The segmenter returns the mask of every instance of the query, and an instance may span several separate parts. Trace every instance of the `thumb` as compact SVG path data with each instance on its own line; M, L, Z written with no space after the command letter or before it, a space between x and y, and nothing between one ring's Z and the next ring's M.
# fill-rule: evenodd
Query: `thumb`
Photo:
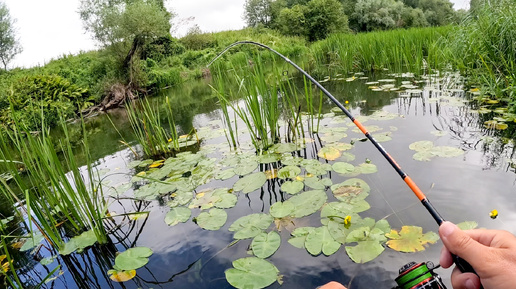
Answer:
M474 267L478 266L482 262L481 258L476 258L481 251L485 250L485 246L479 243L464 232L454 224L449 222L443 222L439 228L439 233L444 245L451 253L456 255L462 258L468 262Z

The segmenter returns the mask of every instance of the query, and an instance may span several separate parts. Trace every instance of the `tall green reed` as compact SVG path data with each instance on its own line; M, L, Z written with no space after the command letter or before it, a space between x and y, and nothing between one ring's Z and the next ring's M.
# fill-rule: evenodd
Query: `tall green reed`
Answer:
M135 135L145 154L150 157L161 156L171 156L178 152L180 148L180 142L174 118L172 107L167 96L164 108L167 128L163 126L159 103L152 104L148 99L142 99L134 101L126 106L131 126Z
M361 71L374 71L386 69L395 72L411 71L418 74L423 68L439 68L446 64L443 58L438 57L435 45L440 38L448 35L453 28L449 27L416 28L353 34L333 34L326 39L313 44L311 50L316 63L326 66L326 70L330 75Z
M508 0L485 1L472 11L449 39L443 41L447 48L446 55L454 65L466 74L472 83L483 86L484 94L497 99L511 98L515 108L516 105L516 2Z
M53 247L59 250L64 248L66 238L64 231L60 229L60 225L64 223L71 231L73 235L77 235L86 230L93 230L99 243L107 243L107 234L103 222L107 209L107 203L104 198L99 176L91 164L87 136L83 122L83 140L82 145L86 154L87 164L84 169L79 168L70 140L65 122L61 119L61 124L65 134L64 138L55 143L50 136L49 131L42 120L41 130L38 134L34 134L16 120L13 132L8 132L9 141L0 136L0 159L13 160L15 156L19 156L18 161L22 162L27 173L25 178L12 161L7 164L7 168L13 179L10 184L0 179L0 192L22 205L20 199L25 198L25 208L31 224L35 225ZM7 143L12 143L12 149L7 148ZM57 152L61 150L61 156Z

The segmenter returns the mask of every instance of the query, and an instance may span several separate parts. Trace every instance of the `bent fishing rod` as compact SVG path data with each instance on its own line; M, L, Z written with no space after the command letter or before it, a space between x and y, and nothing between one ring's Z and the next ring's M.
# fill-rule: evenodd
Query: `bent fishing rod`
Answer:
M388 152L375 139L359 121L325 88L315 79L300 67L285 56L268 46L254 41L240 41L230 45L217 55L207 66L208 68L212 64L228 51L235 46L249 44L261 47L274 53L292 66L306 77L330 99L358 128L371 142L391 165L420 201L440 227L445 220L432 205L429 200L408 174L403 171L400 166ZM476 274L471 265L458 256L452 255L455 263L462 272L471 272Z

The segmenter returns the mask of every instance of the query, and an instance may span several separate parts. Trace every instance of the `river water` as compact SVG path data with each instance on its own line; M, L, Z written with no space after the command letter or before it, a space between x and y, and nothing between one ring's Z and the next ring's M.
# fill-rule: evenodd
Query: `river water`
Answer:
M470 97L462 88L459 76L451 74L446 77L404 78L385 75L347 81L343 79L325 82L324 86L342 102L348 102L349 109L356 116L392 115L385 120L373 117L365 122L368 127L379 126L378 135L390 137L382 145L420 187L443 217L453 222L476 221L479 227L508 230L516 234L515 169L510 160L516 159L511 129L500 131L485 128L484 122L492 118L493 114L481 114L467 101ZM268 212L270 206L283 197L278 191L279 183L272 180L260 190L246 195L240 193L237 205L228 211L228 222L218 231L203 230L191 221L171 227L164 223L164 216L170 210L165 204L157 201L135 201L122 198L113 202L109 210L118 212L149 211L148 217L133 222L124 222L111 234L112 244L59 260L45 268L29 257L28 261L37 273L34 278L38 279L60 263L63 274L47 284L47 288L233 288L225 279L224 273L236 259L249 257L250 240L242 240L233 245L233 233L227 229L239 217L253 213ZM388 248L377 258L364 264L355 264L342 247L332 256L312 256L304 250L293 247L287 241L291 233L281 230L282 244L279 250L268 260L275 265L283 276L281 286L277 281L267 288L314 288L334 279L352 288L392 288L399 268L410 261L422 262L429 261L438 262L441 245L440 241L417 253L401 253ZM421 226L424 232L438 230L435 222L406 185L378 151L345 121L334 122L338 114L329 101L324 100L322 127L348 127L346 142L353 140L354 146L349 152L356 156L356 164L369 161L377 166L379 172L360 176L372 188L367 200L372 207L362 216L388 220L393 229L408 225ZM129 181L136 172L127 165L137 158L130 149L120 143L120 139L137 147L124 109L109 112L110 121L105 114L87 121L93 157L98 168L109 170L108 186ZM207 81L198 81L164 91L153 100L160 102L167 96L172 101L179 131L186 133L192 129L219 123L222 115L214 95ZM136 279L123 283L111 282L106 272L111 269L116 252L135 246L146 246L154 251L147 266L138 270ZM426 162L413 159L415 152L408 147L417 141L431 141L436 146L448 146L461 149L464 153L451 158L435 157ZM395 79L394 86L399 87L405 80L418 87L411 93L392 91L374 91L369 87L383 84L365 84L380 78ZM307 145L303 155L313 157L325 140L316 135L314 144ZM449 276L452 270L437 269L450 289ZM316 226L319 219L302 219L300 226ZM334 173L330 176L335 184L347 178ZM488 214L495 208L500 215L494 221ZM225 143L224 136L204 144ZM221 153L213 152L210 157L221 157ZM119 131L112 129L112 121ZM43 251L38 257L47 257Z

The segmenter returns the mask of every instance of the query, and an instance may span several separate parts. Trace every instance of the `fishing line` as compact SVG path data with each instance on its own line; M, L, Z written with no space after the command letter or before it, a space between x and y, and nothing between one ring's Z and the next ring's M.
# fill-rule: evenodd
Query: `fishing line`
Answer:
M207 66L208 67L221 57L225 53L232 48L239 45L249 44L261 47L272 52L280 57L295 68L307 78L318 88L348 117L371 142L390 164L417 197L439 226L445 221L443 217L436 210L425 195L412 179L402 170L400 166L384 148L376 140L367 130L365 126L360 123L332 94L310 75L300 67L285 56L268 46L254 41L239 41L228 46L211 61ZM469 263L457 256L452 255L455 263L462 272L472 272L476 274L474 270Z

